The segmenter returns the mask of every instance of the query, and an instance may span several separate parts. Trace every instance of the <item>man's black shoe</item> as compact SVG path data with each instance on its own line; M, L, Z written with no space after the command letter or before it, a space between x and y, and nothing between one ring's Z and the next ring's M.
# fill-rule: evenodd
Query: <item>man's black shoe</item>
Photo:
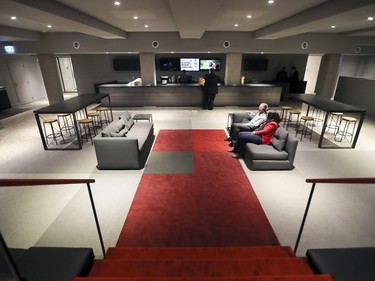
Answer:
M235 143L231 142L227 145L230 147L233 147Z

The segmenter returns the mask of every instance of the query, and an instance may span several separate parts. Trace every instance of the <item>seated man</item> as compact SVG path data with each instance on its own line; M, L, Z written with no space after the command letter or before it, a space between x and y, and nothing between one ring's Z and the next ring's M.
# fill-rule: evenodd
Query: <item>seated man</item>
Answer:
M245 117L243 122L241 123L232 123L231 128L229 133L229 137L224 140L228 141L232 141L231 142L228 146L233 146L238 137L239 132L242 131L254 131L261 128L265 123L267 118L267 114L268 106L266 103L261 103L258 108L258 112L254 113L250 113Z

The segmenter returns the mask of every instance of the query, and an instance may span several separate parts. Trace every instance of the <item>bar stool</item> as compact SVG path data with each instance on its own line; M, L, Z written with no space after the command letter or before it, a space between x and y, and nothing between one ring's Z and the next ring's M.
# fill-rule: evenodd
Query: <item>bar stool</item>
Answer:
M357 123L357 119L352 117L346 116L342 116L341 120L340 121L339 127L337 130L334 140L337 141L341 142L344 137L350 136L350 141L351 143L354 134L356 123ZM340 130L342 121L343 123L344 121L344 126L342 130ZM340 140L336 140L337 135L339 135L341 136ZM350 132L348 132L351 125L352 123L352 131Z
M74 130L74 126L73 126L71 117L69 113L65 113L63 114L58 114L57 117L60 124L61 124L61 120L59 119L62 119L62 123L61 130L66 132L67 133L69 132L70 137L72 135L70 130Z
M288 131L288 128L293 126L297 128L299 124L299 117L301 113L301 111L300 110L292 109L293 110L289 110L289 116L287 122L286 128ZM296 120L294 122L293 120L293 116L296 116Z
M100 115L99 112L95 111L97 112L89 112L87 113L87 117L93 119L93 125L95 128L99 128L99 126L102 130L102 125L99 119L100 119Z
M322 110L315 107L313 107L312 110L312 112L311 116L314 117L314 125L318 123L322 123L323 122L323 118L322 117L323 113Z
M302 142L302 138L306 137L306 136L310 135L310 142L312 139L313 127L315 120L315 118L311 116L301 116L300 121L296 130L296 137L299 132L301 132L301 139L300 139ZM301 121L303 121L303 128L300 130L299 128L301 124ZM309 126L311 127L309 131Z
M62 137L63 142L65 143L65 140L63 135L62 132L60 124L57 118L53 117L49 118L47 118L43 120L43 125L46 141L47 147L48 145L49 139L51 139L51 142L54 141L57 146L58 144L57 139L58 137ZM50 128L50 133L47 132L47 128L49 124ZM55 123L58 125L58 129L54 127Z
M328 124L326 130L326 131L330 131L328 130L333 129L333 134L337 134L336 133L339 127L343 113L339 112L331 112L329 115L329 119Z
M94 126L93 119L89 118L84 118L86 119L82 119L78 120L78 121L80 127L80 131L81 143L83 146L83 139L85 135L86 140L87 142L90 137L91 143L92 144L93 144L93 140L92 138L93 134L96 134L96 130Z
M286 123L288 119L287 118L288 111L293 110L293 107L291 106L282 106L281 109L281 115L280 113L281 119L281 123L282 121L285 126L285 122Z
M106 107L99 107L97 108L96 109L96 110L99 114L99 120L100 122L102 128L103 126L103 124L109 124L110 122L109 114L108 110L110 110Z

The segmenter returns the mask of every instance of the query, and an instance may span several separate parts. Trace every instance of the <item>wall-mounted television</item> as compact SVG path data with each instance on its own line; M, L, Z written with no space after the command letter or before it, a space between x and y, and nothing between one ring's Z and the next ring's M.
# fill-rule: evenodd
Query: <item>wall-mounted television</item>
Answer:
M159 61L159 69L162 71L179 71L180 69L180 62L178 58L160 58Z
M192 71L199 71L199 58L181 58L180 61L180 68L181 70Z
M137 57L124 57L120 58L117 58L113 59L113 67L115 71L139 71L140 69L140 65L139 58Z
M268 66L268 59L266 58L250 58L250 57L244 59L244 67L243 65L244 70L253 71L263 71L267 70Z
M201 70L208 70L214 68L216 70L220 70L221 68L221 60L219 59L200 59L200 63L199 68Z

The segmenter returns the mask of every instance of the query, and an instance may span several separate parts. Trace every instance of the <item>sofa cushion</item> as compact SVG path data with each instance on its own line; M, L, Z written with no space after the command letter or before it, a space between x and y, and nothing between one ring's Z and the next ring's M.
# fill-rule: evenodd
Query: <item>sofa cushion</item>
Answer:
M135 123L131 130L127 133L127 138L134 138L138 139L139 150L141 150L148 137L150 133L150 131L153 125L151 122L139 122Z
M262 144L260 145L251 143L247 143L246 145L246 149L247 149L251 157L251 159L256 160L288 160L288 154L285 150L279 151L275 149L272 145L268 145Z
M111 135L111 133L119 133L125 127L125 123L123 119L119 119L119 120L111 122L110 124L103 129L102 134L103 137L110 137Z
M242 123L247 123L251 121L255 115L255 113L251 112L247 112L242 121Z
M276 131L273 139L271 144L276 150L281 151L285 149L285 146L288 138L289 132L283 128L281 127L279 127Z

